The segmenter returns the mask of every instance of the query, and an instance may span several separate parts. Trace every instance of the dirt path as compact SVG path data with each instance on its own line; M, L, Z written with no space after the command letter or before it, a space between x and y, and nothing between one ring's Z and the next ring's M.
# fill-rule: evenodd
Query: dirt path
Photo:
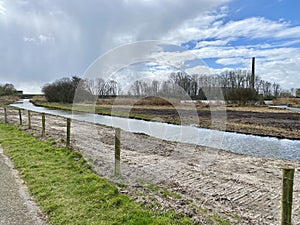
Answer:
M121 191L132 196L142 203L153 204L153 208L165 209L172 208L187 215L204 224L212 224L211 219L207 215L216 213L238 224L280 224L281 178L281 169L283 165L290 164L296 168L294 186L293 224L300 224L300 162L251 157L199 146L164 141L143 135L122 131L121 136L121 165L122 177L118 180L113 176L114 166L114 129L84 122L72 121L72 143L94 167L98 174L128 185L122 186ZM66 120L59 117L46 115L46 131L47 137L52 138L59 143L64 144L66 129ZM34 132L39 136L41 129L41 116L36 113L32 113L32 129L27 131ZM19 123L16 110L9 110L9 123ZM163 188L159 189L152 187L151 183L159 185L178 195L170 193ZM23 112L23 123L27 123L27 113ZM0 113L2 120L4 114Z

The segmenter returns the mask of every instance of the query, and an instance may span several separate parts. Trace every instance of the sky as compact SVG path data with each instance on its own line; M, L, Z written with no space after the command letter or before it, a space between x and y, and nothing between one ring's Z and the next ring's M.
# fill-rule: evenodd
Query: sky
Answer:
M189 73L199 73L204 63L212 73L220 73L225 70L232 69L251 69L251 58L256 56L256 74L268 81L279 83L283 89L300 88L300 17L298 11L300 7L300 1L296 0L144 0L87 0L83 1L57 0L0 0L0 84L13 83L18 90L22 90L26 93L41 93L41 89L44 84L52 82L63 77L84 76L89 67L100 57L116 49L120 46L151 40L168 43L156 53L156 58L163 58L160 67L150 67L159 73L162 67L170 68L162 63L170 59L173 63L175 58L181 60L183 64L188 65L186 69ZM184 50L176 51L166 46L177 46Z

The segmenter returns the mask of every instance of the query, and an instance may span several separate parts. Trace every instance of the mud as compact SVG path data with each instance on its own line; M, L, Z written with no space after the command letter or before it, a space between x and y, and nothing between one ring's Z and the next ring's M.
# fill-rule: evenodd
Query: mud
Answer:
M217 214L236 224L280 224L281 211L280 207L281 197L282 167L287 164L295 167L293 214L293 224L300 224L300 162L247 156L195 145L164 141L141 134L135 134L123 131L121 133L121 177L114 176L114 128L76 121L72 121L71 138L73 149L80 152L93 167L100 176L106 177L119 184L120 191L131 196L141 203L149 205L154 209L163 210L173 209L186 215L203 224L214 224L212 215ZM66 136L66 119L56 116L46 115L46 138L55 140L57 144L64 145ZM37 113L32 113L32 129L27 129L27 114L24 110L23 117L23 129L37 136L41 135L41 115ZM17 111L9 109L8 122L18 124L19 120ZM244 114L246 119L251 120L251 115ZM3 119L3 113L0 113L0 119ZM294 114L295 121L299 116Z

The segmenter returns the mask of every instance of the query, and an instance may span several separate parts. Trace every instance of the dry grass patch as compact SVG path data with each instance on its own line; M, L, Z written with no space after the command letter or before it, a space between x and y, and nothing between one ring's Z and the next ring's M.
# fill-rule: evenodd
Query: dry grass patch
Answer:
M287 105L293 107L300 107L300 98L276 98L278 99L274 99L273 102L274 105Z

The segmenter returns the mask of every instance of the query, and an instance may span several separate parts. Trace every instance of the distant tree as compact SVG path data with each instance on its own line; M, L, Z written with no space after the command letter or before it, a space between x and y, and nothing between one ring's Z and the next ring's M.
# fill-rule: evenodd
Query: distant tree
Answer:
M296 96L295 90L296 92L295 88L291 88L290 91L292 95L292 96Z
M273 96L275 97L279 97L280 91L280 85L274 82L272 86L273 90ZM292 91L291 93L293 93Z
M235 88L227 91L225 96L225 100L232 103L236 103L240 105L244 105L249 102L256 101L258 100L258 95L256 91L251 88Z
M49 102L51 102L72 103L74 99L76 90L77 92L78 100L85 101L83 100L89 99L92 95L91 93L86 90L86 86L84 80L76 76L71 77L73 78L64 78L57 80L54 82L50 84L46 84L42 89L42 91Z
M0 86L0 96L4 96L15 95L17 94L17 90L15 88L13 84L5 83L7 84L1 85Z
M296 97L300 97L300 88L297 88L296 91Z
M292 97L292 95L290 91L288 90L283 90L280 94L280 96L278 97L288 98Z

